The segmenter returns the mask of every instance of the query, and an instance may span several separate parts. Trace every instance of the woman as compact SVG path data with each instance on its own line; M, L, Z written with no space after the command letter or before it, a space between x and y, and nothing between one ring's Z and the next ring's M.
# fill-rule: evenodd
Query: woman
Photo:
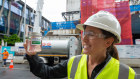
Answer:
M37 57L35 52L29 53L28 51L27 54L27 58L29 62L30 66L30 70L37 76L43 79L52 78L61 78L66 77L69 79L134 79L136 74L133 69L123 64L122 64L118 61L119 59L117 51L115 47L114 46L115 43L119 43L121 40L120 33L121 35L121 30L120 25L117 19L113 15L106 11L99 11L99 12L95 14L88 18L84 24L80 24L76 27L84 31L84 34L82 42L83 46L83 52L84 54L82 55L71 57L69 60L59 64L53 67L50 67L42 63L42 60ZM26 49L26 44L25 47Z

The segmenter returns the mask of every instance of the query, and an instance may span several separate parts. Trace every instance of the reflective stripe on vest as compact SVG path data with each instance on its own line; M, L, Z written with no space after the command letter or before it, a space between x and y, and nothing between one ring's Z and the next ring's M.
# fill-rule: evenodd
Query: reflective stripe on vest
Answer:
M78 64L82 56L83 55L78 55L80 56L75 57L73 62L74 62L72 65L70 76L70 78L74 79L76 71L77 70Z
M119 72L119 74L118 79L128 79L129 73L129 67L127 65L120 63Z
M105 67L101 69L101 70L95 78L98 79L104 79L102 78L107 79L105 78L109 79L113 79L111 78L116 79L134 79L135 75L135 74L134 70L126 65L125 65L121 63L119 63L119 61L113 58L112 57L105 66ZM72 64L70 65L68 62L68 79L75 79L73 78L77 79L76 78L82 79L86 79L89 77L86 75L88 77L85 77L85 74L87 74L87 70L85 67L84 70L85 68L84 72L86 73L82 74L79 73L82 73L78 68L78 66L79 62L81 65L80 61L83 62L81 61L83 57L83 59L87 59L87 56L83 55L81 55L79 56L73 57L72 61L70 60L68 61ZM87 64L83 66L85 66L88 64L83 61L84 64ZM84 67L80 68L83 69L83 68ZM76 77L79 76L81 77ZM77 71L78 73L76 73Z

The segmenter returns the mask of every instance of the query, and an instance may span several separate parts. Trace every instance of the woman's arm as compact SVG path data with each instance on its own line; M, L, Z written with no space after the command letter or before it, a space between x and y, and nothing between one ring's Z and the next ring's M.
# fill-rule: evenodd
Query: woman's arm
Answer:
M30 71L35 75L41 78L41 79L54 78L62 78L67 77L67 60L65 61L64 62L52 67L53 66L49 66L43 63L42 59L41 59L36 55L31 56L27 55L26 54L27 59L29 62L30 67Z

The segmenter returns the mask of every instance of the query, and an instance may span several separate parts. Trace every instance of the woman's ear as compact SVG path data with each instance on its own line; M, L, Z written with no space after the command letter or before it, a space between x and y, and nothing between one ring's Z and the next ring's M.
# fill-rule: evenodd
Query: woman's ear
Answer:
M112 45L113 41L114 43L114 39L115 38L111 37L106 39L106 43L105 43L107 48Z

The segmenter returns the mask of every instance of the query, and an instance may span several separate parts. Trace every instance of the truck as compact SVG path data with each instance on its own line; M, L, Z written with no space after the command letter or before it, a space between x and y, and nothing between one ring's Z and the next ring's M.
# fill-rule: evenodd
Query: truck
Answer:
M56 34L48 35L42 38L42 51L37 53L38 57L39 55L40 57L44 62L44 63L48 63L50 65L58 64L58 63L68 59L73 56L81 54L82 47L81 40L81 36L80 32L79 34L57 34L59 33ZM49 33L51 33L50 31Z

